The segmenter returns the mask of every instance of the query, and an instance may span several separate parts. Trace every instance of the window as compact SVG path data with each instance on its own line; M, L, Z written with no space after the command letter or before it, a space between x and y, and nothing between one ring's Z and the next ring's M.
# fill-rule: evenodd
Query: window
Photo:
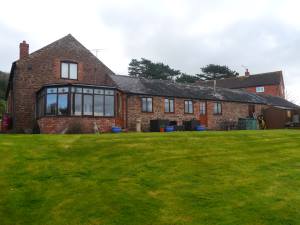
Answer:
M89 88L83 88L83 114L86 115L93 115L93 89Z
M256 92L259 93L263 93L265 91L264 88L265 87L256 87Z
M187 113L193 113L193 102L190 100L185 100L184 103L184 112Z
M78 76L77 75L78 71L77 73L77 63L62 62L61 65L61 78L68 79L74 79L76 80Z
M67 115L68 113L68 91L69 91L68 87L61 87L63 88L58 88L58 110L57 114L60 115Z
M82 115L82 88L76 87L72 87L71 92L71 114L74 115L78 116Z
M41 117L45 115L59 115L57 116L66 115L79 116L83 115L88 116L102 116L113 117L115 114L115 91L110 89L104 89L88 87L79 87L75 86L71 87L61 87L53 88L45 88L46 92L43 90L40 91L37 97L37 116Z
M221 115L222 113L222 106L221 102L215 102L214 105L214 114L217 115Z
M143 97L142 100L142 112L152 112L152 98L150 97Z
M57 88L48 88L47 90L46 107L46 114L49 115L55 115L57 110Z
M165 112L168 113L174 113L174 99L170 99L166 98L164 104Z
M97 116L104 116L104 97L103 93L102 95L97 95L99 94L95 95L94 96L94 115Z
M200 102L200 115L206 115L206 102Z

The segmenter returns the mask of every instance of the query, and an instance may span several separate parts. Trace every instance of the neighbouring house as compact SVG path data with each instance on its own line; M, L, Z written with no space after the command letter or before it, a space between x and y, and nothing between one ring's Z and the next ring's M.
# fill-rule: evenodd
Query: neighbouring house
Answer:
M282 71L270 72L266 73L256 74L251 75L247 68L244 76L240 76L236 77L217 80L215 86L232 89L240 89L245 90L252 93L264 94L276 96L280 97L285 98L285 89L283 75ZM214 81L199 81L198 84L206 86L214 86Z
M68 35L39 50L29 54L29 46L24 40L20 45L20 59L12 64L6 96L8 106L7 113L12 117L12 131L32 133L38 130L42 133L62 133L75 126L80 126L83 132L93 132L96 128L102 132L110 131L113 126L117 126L130 130L135 130L137 123L141 123L142 131L149 130L150 119L167 119L181 125L186 120L196 119L210 129L220 129L221 122L228 121L236 121L240 118L262 114L263 110L272 107L279 107L288 111L296 111L299 107L279 97L268 98L268 96L254 94L241 90L233 90L219 87L215 88L196 85L188 85L175 83L171 81L141 79L124 76L116 75L86 48L71 35Z

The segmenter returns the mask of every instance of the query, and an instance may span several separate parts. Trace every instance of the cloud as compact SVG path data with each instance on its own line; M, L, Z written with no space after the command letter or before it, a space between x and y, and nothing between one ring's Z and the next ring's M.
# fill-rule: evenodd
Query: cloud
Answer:
M127 74L127 66L131 59L144 57L156 61L164 62L175 68L191 74L198 73L201 67L210 63L225 64L243 74L244 70L240 65L246 65L252 73L256 73L283 70L287 88L300 104L300 92L297 87L300 80L298 73L300 69L299 59L300 15L297 11L300 5L299 1L293 0L282 1L278 0L253 0L248 2L235 0L222 1L218 0L207 1L201 0L163 0L142 1L138 0L84 1L60 1L56 0L37 3L36 1L30 0L19 3L13 0L2 3L3 12L0 16L1 49L0 54L0 69L8 71L12 61L18 56L18 43L24 39L29 40L31 52L67 34L71 33L89 49L101 48L99 55L100 59L118 74ZM11 14L11 8L16 10ZM18 7L14 7L17 3Z

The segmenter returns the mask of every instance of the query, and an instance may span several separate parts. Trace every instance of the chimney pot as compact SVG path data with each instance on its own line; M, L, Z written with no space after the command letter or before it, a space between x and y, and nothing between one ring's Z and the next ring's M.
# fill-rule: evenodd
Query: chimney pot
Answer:
M246 69L245 74L245 76L250 76L250 73L248 69Z
M20 59L24 59L24 58L28 57L29 53L29 43L28 45L24 39L22 43L20 43Z

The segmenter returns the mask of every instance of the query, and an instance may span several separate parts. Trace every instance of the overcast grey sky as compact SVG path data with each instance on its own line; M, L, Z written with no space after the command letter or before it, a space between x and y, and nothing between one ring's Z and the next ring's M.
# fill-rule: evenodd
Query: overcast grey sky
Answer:
M283 70L287 90L295 101L300 104L300 15L299 11L300 2L295 0L255 0L247 1L229 0L225 1L215 0L172 0L160 1L156 0L140 1L136 0L84 1L34 1L30 0L22 1L9 0L1 2L0 27L0 70L9 71L12 62L18 58L18 45L23 39L30 43L30 53L70 33L89 49L103 49L97 56L117 74L127 74L127 67L131 59L144 57L156 61L165 63L176 69L192 74L198 73L201 67L210 63L226 65L242 74L245 72L241 65L246 65L252 74L279 70Z

